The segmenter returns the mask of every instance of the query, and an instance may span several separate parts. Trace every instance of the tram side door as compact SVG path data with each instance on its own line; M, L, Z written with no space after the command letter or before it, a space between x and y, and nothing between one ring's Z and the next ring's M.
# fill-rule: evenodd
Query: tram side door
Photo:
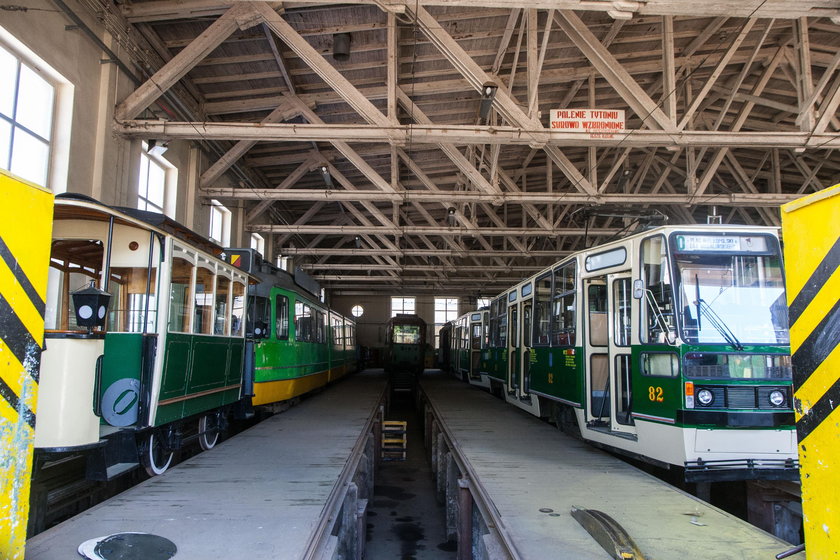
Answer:
M585 351L586 421L588 427L604 428L610 425L611 407L609 373L609 334L607 305L607 278L602 276L585 280L584 288L585 332L584 347Z
M520 334L519 323L519 305L516 302L508 307L508 378L507 383L509 393L518 393L519 385L519 377L521 369L519 341Z
M481 356L482 324L479 314L479 319L471 318L470 324L469 357L469 376L473 379L480 379L480 360Z
M632 282L630 272L607 275L608 295L608 327L611 334L608 338L610 413L610 431L633 434L637 433L632 416L631 349L633 322L631 318Z
M528 397L530 393L530 369L532 326L532 300L527 300L522 303L522 331L520 335L521 344L521 364L520 368L521 378L519 386L519 397Z

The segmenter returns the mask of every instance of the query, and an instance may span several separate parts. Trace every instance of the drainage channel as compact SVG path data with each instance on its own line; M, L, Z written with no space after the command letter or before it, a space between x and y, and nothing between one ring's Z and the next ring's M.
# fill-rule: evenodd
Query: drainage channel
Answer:
M413 393L399 392L392 394L389 409L384 417L386 421L405 422L405 451L401 454L398 443L393 451L387 451L381 461L376 476L372 501L368 506L365 557L371 560L385 559L404 560L453 560L457 558L457 538L455 533L447 530L445 504L438 500L436 480L424 446L424 416L416 410ZM387 433L384 437L387 446Z

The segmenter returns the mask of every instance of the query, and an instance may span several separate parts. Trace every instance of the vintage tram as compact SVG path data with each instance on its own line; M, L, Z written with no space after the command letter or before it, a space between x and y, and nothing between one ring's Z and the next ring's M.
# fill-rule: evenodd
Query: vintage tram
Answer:
M291 275L268 264L250 250L226 250L161 214L126 208L111 208L85 196L68 194L56 196L46 307L46 346L42 356L35 442L37 464L69 454L85 454L88 479L108 480L142 465L151 476L165 472L180 448L196 439L202 449L214 448L232 413L245 416L259 406L267 411L356 369L355 324L320 303L317 290L305 290ZM242 267L243 255L257 267Z
M300 270L290 273L267 262L253 249L229 249L225 251L227 260L253 276L258 281L249 288L249 308L246 325L246 334L253 346L253 366L246 374L246 407L262 407L267 410L274 409L290 400L324 386L357 369L356 338L355 322L334 311L320 301L320 285Z
M58 195L55 202L53 234L46 306L46 347L42 356L35 448L42 458L58 453L85 452L88 456L88 478L107 480L142 464L151 475L164 472L186 437L196 438L205 450L215 445L229 408L241 398L245 347L244 324L248 276L219 258L222 248L160 214L131 209L113 209L81 195Z

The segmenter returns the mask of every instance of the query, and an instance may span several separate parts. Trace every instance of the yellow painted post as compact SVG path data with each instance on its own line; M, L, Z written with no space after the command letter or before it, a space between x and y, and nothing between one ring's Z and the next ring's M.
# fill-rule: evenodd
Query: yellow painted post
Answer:
M840 559L840 184L782 206L782 222L794 381L796 422L799 447L806 556L808 560Z
M53 196L49 191L21 181L0 170L0 301L0 469L2 473L2 493L0 497L0 559L23 559L27 527L37 393L38 371L43 334L53 208Z

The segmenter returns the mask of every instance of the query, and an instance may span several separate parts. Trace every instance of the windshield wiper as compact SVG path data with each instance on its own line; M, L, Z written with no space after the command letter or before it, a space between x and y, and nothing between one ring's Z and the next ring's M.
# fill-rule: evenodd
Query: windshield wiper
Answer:
M656 324L660 327L666 340L669 344L673 344L675 339L659 306L651 289L645 289L645 299L648 306L653 312L654 320Z
M694 303L699 311L698 318L698 332L699 330L699 319L700 315L704 315L708 320L732 347L739 352L745 349L734 333L717 314L706 301L699 297Z

